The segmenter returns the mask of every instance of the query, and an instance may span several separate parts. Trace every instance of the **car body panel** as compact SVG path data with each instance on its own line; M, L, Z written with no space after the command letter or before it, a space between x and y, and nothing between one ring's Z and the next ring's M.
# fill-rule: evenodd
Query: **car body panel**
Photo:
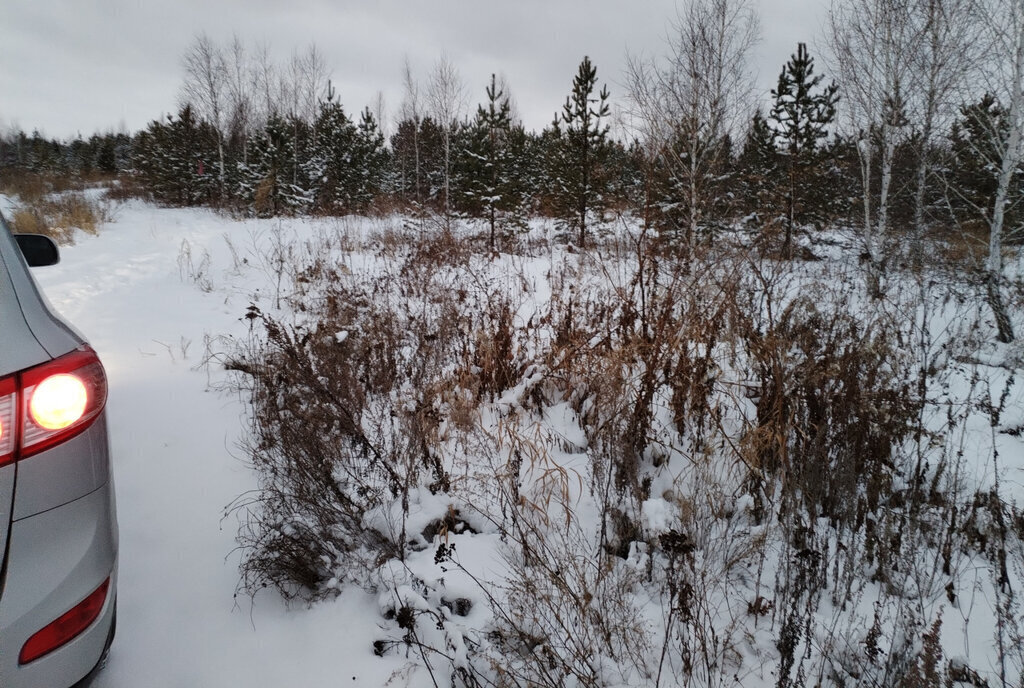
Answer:
M9 569L5 589L18 591L17 595L4 595L0 600L0 684L5 688L28 688L72 686L90 672L102 654L111 627L116 596L117 529L112 482L108 481L104 486L90 494L60 507L12 523L9 556L14 564ZM103 609L95 622L71 642L24 666L18 665L18 655L25 642L40 629L73 607L99 587L109 576L112 582Z
M0 599L2 599L7 561L6 553L7 549L7 542L13 507L13 496L17 470L16 465L12 464L0 467Z
M4 250L0 250L0 379L27 367L48 360L48 354L33 334L23 316L6 263ZM12 511L17 468L15 463L0 467L0 591L3 590L7 564L7 542ZM4 226L0 226L0 245L5 245L11 238Z
M107 482L110 474L106 421L104 412L81 434L46 451L18 462L17 484L13 517L15 521L61 506L94 491Z
M9 231L0 231L0 260L6 264L8 280L20 307L23 321L37 342L49 355L39 362L65 354L81 345L85 341L82 336L60 318L38 288L16 243ZM4 363L0 369L0 374L3 374L2 368L7 368L10 364ZM7 319L0 319L6 329ZM20 366L18 370L29 366ZM22 329L15 324L16 329Z
M0 359L0 378L50 359L49 353L37 339L25 318L21 308L19 294L15 290L10 270L6 267L11 259L4 250L11 236L5 231L0 230L0 352L4 352Z

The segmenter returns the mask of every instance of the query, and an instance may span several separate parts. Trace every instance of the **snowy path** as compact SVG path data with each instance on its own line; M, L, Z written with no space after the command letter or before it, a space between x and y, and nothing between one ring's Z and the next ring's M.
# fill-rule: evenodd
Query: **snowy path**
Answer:
M237 401L207 390L206 372L194 370L203 353L203 336L236 330L248 300L224 289L225 265L216 263L217 251L225 258L224 232L245 236L244 225L203 211L169 210L129 204L97 238L80 236L78 245L63 249L61 265L34 273L54 306L88 337L104 362L110 379L109 422L114 457L121 540L118 635L107 667L96 683L96 688L260 686L381 686L400 665L373 657L370 651L376 613L375 599L351 592L333 604L286 610L278 598L269 594L252 605L246 595L234 601L238 557L233 556L235 518L222 519L224 506L253 486L253 477L235 449L242 407ZM199 254L206 247L214 256L210 271L214 289L206 294L181 276L179 257L183 239Z

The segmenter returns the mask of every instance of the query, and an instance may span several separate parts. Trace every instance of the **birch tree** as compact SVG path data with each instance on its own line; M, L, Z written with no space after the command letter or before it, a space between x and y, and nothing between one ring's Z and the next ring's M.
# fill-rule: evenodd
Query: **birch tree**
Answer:
M235 35L225 55L225 64L228 107L228 135L241 138L243 164L247 162L248 146L248 139L253 120L253 69L250 63L249 56L242 41Z
M972 0L911 0L910 6L911 33L914 40L908 63L910 77L906 82L908 111L917 157L914 181L914 207L911 252L912 264L919 269L922 259L922 243L926 228L926 192L933 167L931 158L937 132L946 130L959 102L964 96L966 82L975 62L975 26L970 13Z
M315 44L311 44L304 55L294 51L286 71L279 75L279 102L286 106L292 128L292 136L296 150L297 160L302 157L302 151L316 136L315 123L319 108L320 99L325 95L329 79L328 71L324 57ZM300 122L310 126L310 141L305 142L299 139L302 129ZM292 185L298 186L298 164L293 169Z
M1005 111L1006 123L1002 128L993 124L989 129L995 154L992 165L996 172L996 192L992 207L985 212L989 233L988 253L985 268L986 297L995 317L998 341L1005 343L1013 341L1015 334L1002 294L1003 270L1002 253L1007 205L1009 200L1011 184L1024 158L1024 0L978 0L976 7L986 59L980 66L978 73L988 92L994 95Z
M224 136L226 127L227 81L227 69L223 53L205 33L196 37L182 60L185 74L181 97L182 105L190 105L200 118L214 127L217 137L220 197L224 198L225 168Z
M672 197L664 200L672 207L682 206L683 212L672 233L682 233L681 247L688 254L714 201L714 183L727 161L728 151L723 142L749 120L752 83L748 67L749 54L759 36L759 22L751 0L693 0L679 13L671 29L667 55L664 59L648 60L630 57L627 81L634 112L649 151L654 149L668 171Z
M293 56L293 72L295 79L297 114L304 122L311 124L315 122L321 101L326 95L329 82L329 71L324 55L315 44L310 44L305 53L299 56Z
M462 117L466 101L466 88L456 68L447 55L442 54L435 64L430 76L427 97L432 117L441 129L444 161L443 176L443 209L446 228L450 226L451 210L450 202L451 154L453 128L458 125L458 120Z
M254 102L254 117L261 122L265 122L275 115L281 114L277 88L278 80L277 67L271 57L269 43L263 42L256 45L251 66L251 79L253 84Z
M915 39L910 20L909 4L904 0L835 0L830 13L832 47L844 93L843 111L856 143L860 166L862 215L860 238L867 261L868 290L873 299L881 296L881 283L885 275L885 245L889 232L889 205L895 149L907 127L905 87L910 80L908 55L913 54ZM877 204L873 191L876 166L879 174Z
M415 196L415 202L418 207L422 204L422 193L420 183L420 143L419 138L421 123L423 115L423 106L419 83L414 76L409 58L406 56L403 65L402 81L404 94L400 112L400 121L396 127L396 131L401 129L401 121L411 122L412 128L414 167L413 173ZM406 186L403 179L403 188Z

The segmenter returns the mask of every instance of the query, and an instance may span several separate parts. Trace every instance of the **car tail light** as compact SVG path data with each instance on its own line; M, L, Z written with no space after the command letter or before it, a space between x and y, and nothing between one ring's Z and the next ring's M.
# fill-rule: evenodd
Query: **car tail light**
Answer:
M72 438L89 427L103 409L107 395L107 384L102 365L92 348L85 346L45 364L28 369L16 375L0 380L0 466L25 458Z
M110 582L109 577L102 585L76 606L29 638L21 650L19 656L19 664L24 665L49 653L75 638L90 626L98 617L105 603Z
M0 379L0 466L12 461L15 448L17 405L17 386L15 378Z

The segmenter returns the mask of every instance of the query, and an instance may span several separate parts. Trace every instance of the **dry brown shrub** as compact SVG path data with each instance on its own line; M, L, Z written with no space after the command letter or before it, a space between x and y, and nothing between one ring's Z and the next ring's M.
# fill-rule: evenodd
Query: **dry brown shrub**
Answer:
M12 229L15 233L34 234L42 234L50 236L50 229L45 219L37 208L23 208L15 210L10 220Z
M111 186L115 185L115 177L108 174L96 172L85 174L55 173L41 173L18 168L5 168L0 171L0 193L18 197L21 202L34 205L46 196L63 194L70 191L80 192L87 188Z
M363 527L364 515L400 492L406 481L392 451L377 437L369 437L362 428L372 393L388 392L396 377L395 342L383 314L371 321L361 316L364 305L346 298L332 318L310 329L284 324L250 306L247 318L262 326L264 339L251 341L227 359L226 368L242 374L238 385L250 393L252 429L245 449L261 478L258 491L242 496L232 507L240 516L239 542L243 552L241 586L251 593L270 584L287 597L317 598L330 593L321 585L341 567L351 571L371 565L377 556L392 556L401 548L380 532ZM353 335L339 342L336 332L344 326L352 328Z
M253 205L256 215L260 217L269 217L275 214L276 208L276 202L274 196L274 189L276 182L272 176L260 181L257 187L254 198Z
M0 170L0 190L5 194L19 197L25 203L34 203L40 200L43 196L51 191L50 186L42 175L24 170L12 169Z
M136 199L150 200L151 195L142 183L135 177L126 175L112 181L107 187L105 194L105 198L111 201L120 202Z

